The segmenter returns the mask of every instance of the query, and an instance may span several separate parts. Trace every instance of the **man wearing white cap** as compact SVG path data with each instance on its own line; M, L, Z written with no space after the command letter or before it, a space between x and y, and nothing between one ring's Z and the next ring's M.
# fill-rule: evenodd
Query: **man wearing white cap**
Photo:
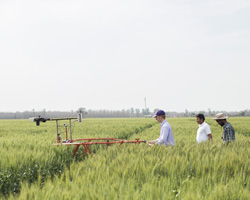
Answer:
M152 117L156 119L157 121L161 123L160 137L159 138L155 140L149 141L147 143L152 146L154 144L159 144L157 145L165 144L163 145L168 146L170 145L175 146L175 144L172 129L170 125L165 118L165 112L162 110L158 110Z
M216 115L214 119L213 117L213 120L217 120L216 121L219 125L223 127L223 136L222 138L224 143L228 143L230 141L234 141L235 139L235 133L234 129L230 123L225 120L229 117L226 117L223 113L219 113L217 114Z

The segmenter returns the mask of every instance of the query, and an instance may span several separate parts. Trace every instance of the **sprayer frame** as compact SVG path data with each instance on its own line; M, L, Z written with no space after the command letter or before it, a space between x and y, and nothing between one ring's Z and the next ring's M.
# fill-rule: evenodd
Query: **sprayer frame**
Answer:
M72 125L71 120L77 119L79 121L77 122L82 122L82 114L78 112L77 117L56 118L40 118L40 116L37 118L31 118L32 121L37 122L37 120L43 119L42 122L51 121L56 121L57 135L57 143L53 145L59 146L60 145L66 145L66 146L70 145L74 145L76 146L73 154L72 157L73 158L81 145L85 148L83 154L83 158L87 152L88 153L92 155L92 153L89 147L89 145L104 144L108 147L111 144L119 143L121 145L124 143L137 143L135 144L142 143L146 143L146 141L144 140L139 140L139 138L136 139L132 141L128 140L123 140L115 138L90 138L76 139L72 139ZM68 137L67 126L65 125L66 138L67 139L62 141L60 136L58 120L59 121L61 120L69 120L70 135L70 139L68 139ZM83 142L73 143L77 141L85 141Z

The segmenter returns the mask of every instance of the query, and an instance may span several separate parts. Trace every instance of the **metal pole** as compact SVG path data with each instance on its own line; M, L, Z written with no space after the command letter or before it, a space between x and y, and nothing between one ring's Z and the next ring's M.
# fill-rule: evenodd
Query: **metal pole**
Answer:
M58 143L59 132L58 121L59 120L56 120L57 133L57 137L56 138Z
M70 138L72 141L72 134L71 123L71 119L69 119L70 125Z

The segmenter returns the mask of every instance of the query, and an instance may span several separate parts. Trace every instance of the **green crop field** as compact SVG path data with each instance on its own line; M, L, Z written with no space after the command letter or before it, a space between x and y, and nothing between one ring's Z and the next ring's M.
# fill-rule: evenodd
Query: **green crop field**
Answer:
M210 125L214 141L196 145L196 138L197 124L194 118L173 118L167 119L172 127L176 143L176 147L155 146L151 147L144 143L134 144L113 145L108 148L104 145L90 146L94 156L81 157L82 147L78 152L74 160L72 159L73 147L59 146L52 145L56 142L56 129L55 122L42 123L39 127L27 120L0 120L0 198L7 199L108 199L211 199L250 199L250 163L249 159L250 153L250 129L249 125L250 118L231 118L227 120L234 126L236 133L236 141L226 146L221 143L222 129L215 121L209 119L205 120ZM151 140L159 137L160 125L155 119L146 119L126 118L124 119L84 119L82 123L75 123L73 138L104 137L116 137L122 139L131 139L139 138L143 140ZM59 129L64 132L63 127Z

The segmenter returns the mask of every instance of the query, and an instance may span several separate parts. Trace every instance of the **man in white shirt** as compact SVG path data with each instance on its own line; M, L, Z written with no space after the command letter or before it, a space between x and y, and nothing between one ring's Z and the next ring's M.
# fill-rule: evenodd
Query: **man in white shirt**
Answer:
M160 137L159 138L155 140L149 141L147 143L152 146L152 145L157 144L159 145L164 144L165 146L169 146L170 145L175 146L175 144L172 129L170 125L165 118L165 112L163 110L159 110L151 117L156 118L157 121L161 123Z
M212 136L211 132L210 127L205 121L205 116L202 114L197 114L196 116L196 120L199 125L199 127L197 131L197 135L196 137L197 143L206 142L204 141L212 140Z

